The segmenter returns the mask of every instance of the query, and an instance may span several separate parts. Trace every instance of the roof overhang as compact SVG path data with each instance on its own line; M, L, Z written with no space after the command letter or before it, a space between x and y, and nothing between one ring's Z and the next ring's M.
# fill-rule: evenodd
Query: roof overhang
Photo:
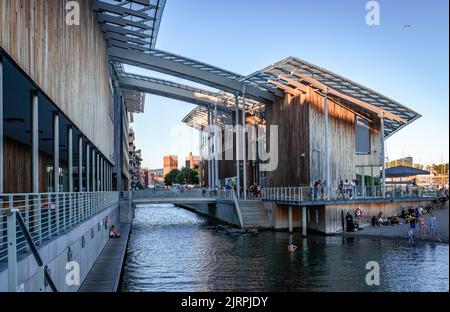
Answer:
M97 20L102 24L102 28L109 47L125 47L131 50L144 51L149 51L155 47L166 0L92 0L93 5L93 9L97 14Z
M283 87L299 89L287 80L291 80L298 84L312 85L312 81L316 82L334 91L334 96L340 101L345 104L355 106L353 107L372 114L374 113L385 112L384 117L385 133L386 137L390 136L412 122L421 117L421 115L393 100L377 92L332 72L295 57L290 57L263 69L248 76L247 80L265 87L266 89Z
M183 118L182 122L193 128L201 131L208 126L208 109L202 106L198 106L192 110L187 116ZM232 125L232 117L231 112L219 111L217 113L217 126L222 129L224 129L226 125Z
M135 66L155 71L202 84L233 94L245 95L248 98L267 104L273 103L275 95L283 96L283 93L275 88L271 88L271 92L256 84L246 81L244 76L207 64L191 59L160 50L153 49L147 52L142 52L114 46L110 48L110 58L112 61Z

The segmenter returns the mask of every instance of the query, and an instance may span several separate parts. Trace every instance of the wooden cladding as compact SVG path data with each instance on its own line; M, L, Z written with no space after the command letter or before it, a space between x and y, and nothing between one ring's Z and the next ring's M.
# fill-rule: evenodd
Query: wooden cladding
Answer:
M266 119L268 127L268 138L270 133L270 125L278 125L278 168L273 171L266 173L268 186L274 187L287 186L311 186L317 180L325 180L326 153L325 140L324 96L308 86L306 93L300 92L296 95L286 94L284 99L277 99L274 104L266 106ZM331 161L331 184L327 181L328 186L337 186L340 180L351 180L356 178L357 166L381 166L381 145L380 118L374 115L369 122L370 128L370 152L366 154L356 154L355 149L355 113L328 98L329 116L330 147ZM270 149L276 142L269 142Z
M283 186L302 186L309 185L310 170L309 161L310 152L309 149L309 107L306 101L305 95L301 94L294 96L287 94L284 99L277 98L274 104L266 106L267 137L270 138L270 125L274 125L278 126L278 142L268 142L268 148L275 148L275 144L278 144L278 166L276 170L267 172L266 174L268 186L274 187Z
M113 126L109 111L110 96L109 85L108 51L100 25L96 20L92 7L91 0L78 0L80 7L80 26L70 26L65 23L66 12L65 7L68 0L0 0L0 45L27 74L101 151L108 159L113 153Z
M31 177L31 150L30 146L24 144L11 139L7 137L4 137L3 157L4 162L3 167L4 177L4 193L28 193L32 192ZM52 156L41 152L39 155L39 192L47 192L46 177L46 169L48 165L52 163Z

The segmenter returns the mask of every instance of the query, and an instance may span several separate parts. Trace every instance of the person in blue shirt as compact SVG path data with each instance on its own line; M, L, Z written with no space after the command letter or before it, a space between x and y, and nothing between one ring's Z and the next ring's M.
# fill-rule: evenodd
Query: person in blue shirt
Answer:
M429 219L429 224L431 237L434 238L436 237L437 223L436 217L435 217L432 212L431 215Z

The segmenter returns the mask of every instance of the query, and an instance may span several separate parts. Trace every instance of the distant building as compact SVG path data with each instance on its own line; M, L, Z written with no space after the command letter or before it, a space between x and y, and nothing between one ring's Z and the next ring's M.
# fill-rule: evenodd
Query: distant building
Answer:
M178 169L178 156L174 155L168 155L163 157L163 176L165 176L173 170L176 169Z
M164 170L162 169L150 169L150 173L153 175L158 175L163 176L164 172Z
M140 175L140 183L143 188L148 188L151 184L151 174L150 169L146 167L142 167L141 169L140 167L140 172L139 177Z
M426 165L421 168L422 169L429 171L430 173L429 175L425 175L417 176L416 179L416 183L419 185L425 185L444 186L448 187L449 185L449 174L448 169L445 171L439 171L434 169L432 165Z
M398 166L402 166L413 167L413 157L405 157L403 158L402 158L388 162L386 167L389 168Z
M142 188L143 187L141 179L141 164L142 160L141 151L137 149L135 143L135 137L134 132L132 128L130 128L129 131L128 141L129 145L129 174L130 178L129 183L129 188L132 189Z
M198 169L200 164L200 156L193 155L192 152L186 157L185 167L187 168L194 169Z

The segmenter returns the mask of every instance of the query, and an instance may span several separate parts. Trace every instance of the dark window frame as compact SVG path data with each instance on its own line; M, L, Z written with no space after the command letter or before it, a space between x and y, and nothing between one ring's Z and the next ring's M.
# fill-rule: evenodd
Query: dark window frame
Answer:
M370 122L367 120L358 116L359 115L355 115L354 123L355 125L355 153L359 155L370 155L371 153L371 139ZM366 144L362 147L361 143L363 140Z

